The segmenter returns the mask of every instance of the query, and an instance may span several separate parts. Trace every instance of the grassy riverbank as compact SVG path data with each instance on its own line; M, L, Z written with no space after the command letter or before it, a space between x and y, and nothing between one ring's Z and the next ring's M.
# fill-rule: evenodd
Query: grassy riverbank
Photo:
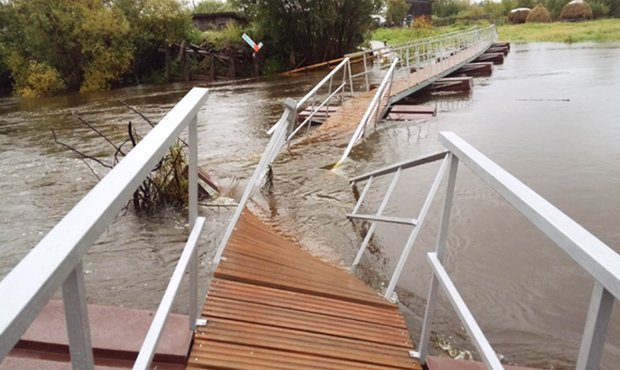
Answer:
M515 25L504 25L498 27L499 39L503 41L520 42L563 42L567 43L580 42L605 42L620 41L620 19L602 19L593 21L575 23L559 22L550 23L546 24L542 23L530 23Z
M557 22L549 23L531 23L515 25L506 25L498 26L499 39L503 41L518 42L563 42L567 43L580 42L607 42L620 41L620 19L615 18L576 23ZM418 38L422 38L449 32L465 30L473 26L469 25L454 25L442 27L402 28L383 28L373 31L370 37L371 40L387 41L391 45L401 44ZM488 26L487 22L481 22L480 27Z

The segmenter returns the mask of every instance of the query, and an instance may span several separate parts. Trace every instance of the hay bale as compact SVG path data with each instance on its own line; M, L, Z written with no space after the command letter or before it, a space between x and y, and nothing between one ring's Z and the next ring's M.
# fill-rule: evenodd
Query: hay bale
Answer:
M525 23L526 20L531 11L529 8L518 8L511 10L508 15L508 19L510 23L515 24Z
M551 22L551 17L549 12L542 4L538 4L529 14L527 17L526 22L529 23L546 23Z
M561 14L560 16L562 20L569 21L581 21L589 19L592 19L592 9L590 5L586 2L582 0L572 0L562 8Z

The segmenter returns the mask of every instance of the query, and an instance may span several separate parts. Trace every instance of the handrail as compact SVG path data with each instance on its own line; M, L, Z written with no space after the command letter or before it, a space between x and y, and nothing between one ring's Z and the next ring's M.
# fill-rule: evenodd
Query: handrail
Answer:
M269 167L275 159L285 143L286 136L294 123L295 116L295 112L297 104L294 100L289 98L285 102L285 110L281 118L273 127L275 127L275 132L272 136L251 178L250 179L230 221L216 252L214 259L215 263L219 264L222 258L225 249L237 223L247 203L257 186L259 186Z
M347 83L349 83L351 92L353 92L353 87L350 72L350 58L346 57L304 96L297 102L295 112L296 117L301 109L311 98L315 99L320 89L324 87L329 81L329 86L328 97L323 100L317 107L314 101L312 105L313 109L308 118L307 118L300 124L293 131L285 141L289 141L305 126L310 124L312 119L317 112L326 105L328 106L332 98L342 91L342 97L344 100L344 95ZM342 83L336 87L332 93L332 85L335 75L342 71ZM267 135L272 135L276 128L276 124L267 131ZM347 73L349 77L347 82Z
M334 166L334 168L338 167L347 158L355 143L364 133L370 119L376 112L380 111L379 107L382 99L387 92L392 83L394 71L398 62L398 57L392 63L380 86L376 92L363 117L357 127L349 143L340 159Z
M436 161L444 158L449 151L441 151L441 152L423 157L418 159L411 160L407 160L391 165L385 167L353 178L349 180L352 183L354 183L366 180L372 177L378 177L386 175L394 172L399 169L406 169L417 166Z
M437 253L426 253L434 275L442 285L447 296L469 335L473 340L483 361L488 369L499 370L504 369L499 359L486 338L464 301L437 257Z
M173 304L175 298L186 270L191 262L196 259L196 250L201 232L204 226L206 219L203 217L198 217L175 268L172 276L153 319L139 352L135 363L132 370L147 370L150 366L157 346Z
M440 183L447 173L448 180L436 244L436 251L428 256L433 270L422 329L418 355L421 363L425 364L429 343L430 329L440 283L444 290L476 345L488 369L502 369L502 366L441 264L446 248L451 208L454 195L458 163L464 164L563 250L595 280L577 361L576 370L597 369L602 355L608 324L615 300L620 299L620 255L543 198L452 132L440 132L439 140L448 150L442 165L420 212L416 225L406 244L384 295L390 297L420 228L424 221L429 207L437 192ZM368 181L352 213L356 215L373 178L395 172L395 177L387 192L376 217L356 217L374 220L362 245L363 248L373 230L375 221L402 223L403 218L383 217L381 213L402 169L430 162L439 158L439 153L424 158L402 162L352 179L352 184L362 181Z
M196 116L208 96L208 89L194 88L139 142L137 146L102 179L9 273L0 283L0 295L3 301L0 307L0 360L4 359L56 291L62 286L66 311L72 314L66 314L71 357L74 368L94 368L86 308L86 300L82 270L82 258L140 185L185 127L189 126L190 210L190 227L194 227L197 208L196 194L191 194L192 189L196 189L196 174L191 174L191 169L196 167L195 158L197 138L196 133ZM189 286L196 287L194 280Z
M560 247L576 262L618 299L620 299L620 255L543 198L452 132L440 132L439 141L484 181L489 185Z
M475 27L465 31L458 31L430 37L392 46L388 46L347 54L346 56L350 58L362 58L364 62L364 71L352 76L354 78L364 77L366 81L367 90L369 90L368 76L376 69L373 68L369 69L367 65L367 60L375 60L375 55L398 55L402 62L401 66L398 71L414 67L418 70L430 64L434 65L437 58L442 59L447 55L454 52L458 52L473 47L477 43L483 40L490 43L496 40L497 36L495 26L493 25L482 29ZM381 63L378 66L379 71L383 70Z

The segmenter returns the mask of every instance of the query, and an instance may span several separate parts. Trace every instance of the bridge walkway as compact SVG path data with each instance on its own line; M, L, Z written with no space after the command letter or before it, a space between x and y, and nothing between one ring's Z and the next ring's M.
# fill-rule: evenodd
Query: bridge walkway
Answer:
M387 301L376 292L348 272L326 263L310 255L293 243L285 239L260 221L246 209L240 218L216 271L205 301L202 316L207 318L206 326L197 328L186 369L318 369L421 369L418 361L410 357L409 352L413 347L405 322L396 305Z
M430 66L395 76L390 88L389 94L382 100L382 107L379 111L382 115L390 105L430 85L436 81L454 72L466 64L475 60L491 47L491 43L480 42L475 45L445 58ZM314 140L343 133L350 133L362 120L364 115L375 95L377 89L371 89L370 91L357 94L331 113L324 123L316 129L310 140Z

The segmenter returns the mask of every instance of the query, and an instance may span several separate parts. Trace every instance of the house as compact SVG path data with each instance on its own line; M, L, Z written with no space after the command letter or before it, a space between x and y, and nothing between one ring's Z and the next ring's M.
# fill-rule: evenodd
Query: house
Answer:
M244 25L248 23L248 21L246 17L242 15L235 12L221 12L217 13L197 13L192 15L192 21L193 25L201 31L214 30L218 30L226 27L227 24L234 21L241 25Z

